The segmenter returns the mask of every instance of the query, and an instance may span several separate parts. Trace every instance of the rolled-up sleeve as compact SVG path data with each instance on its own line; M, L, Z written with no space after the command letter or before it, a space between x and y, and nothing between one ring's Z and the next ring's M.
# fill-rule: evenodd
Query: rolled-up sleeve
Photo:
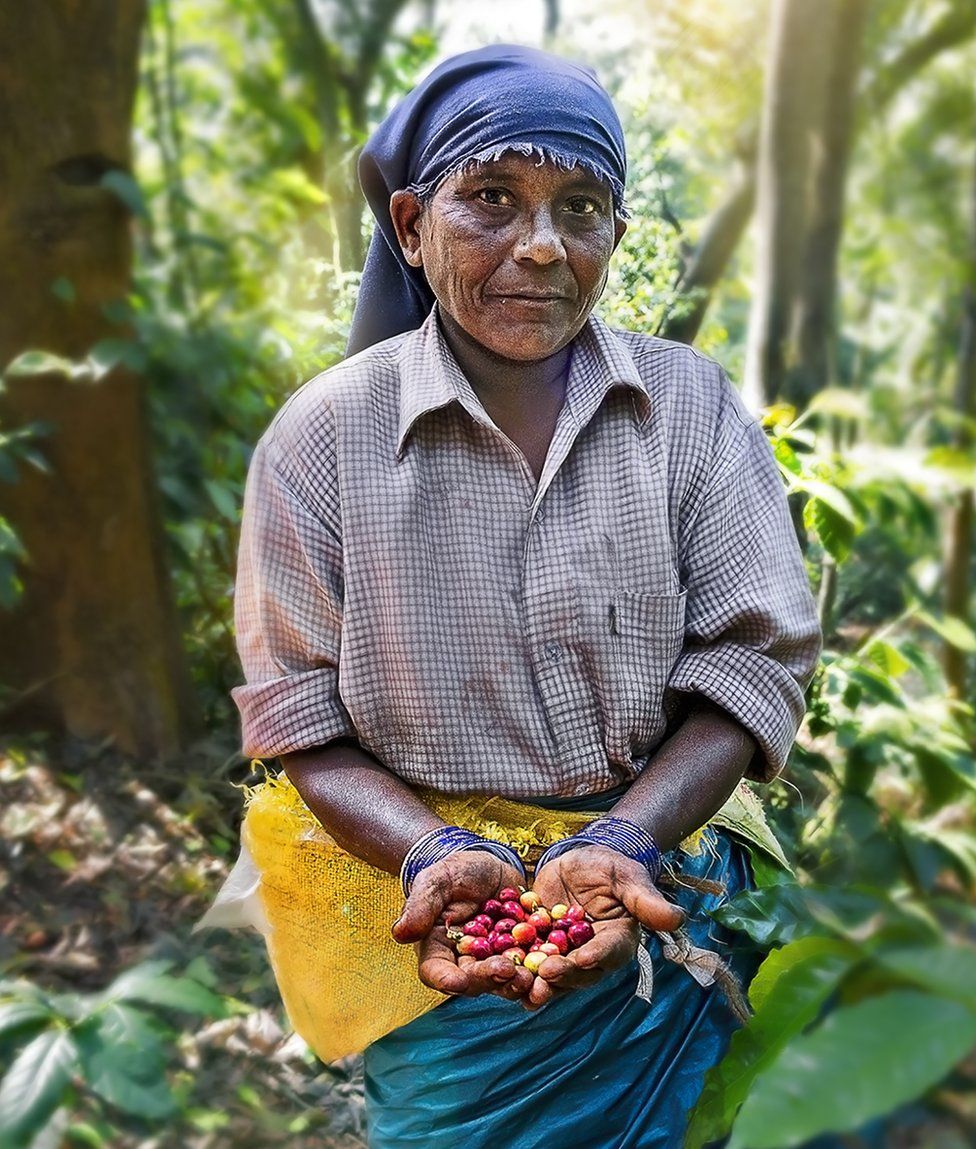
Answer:
M672 671L668 687L673 691L702 695L729 713L754 736L759 748L745 776L767 782L781 772L805 710L804 691L816 667L822 641L817 614L788 507L785 490L769 444L760 426L750 420L739 422L735 434L728 437L682 548L682 581L687 591L684 647Z
M246 485L235 593L235 621L238 650L246 682L231 692L241 716L243 754L253 757L269 757L324 744L338 737L356 737L356 731L339 696L338 677L343 592L341 539L335 529L308 508L274 466L264 440L255 448Z

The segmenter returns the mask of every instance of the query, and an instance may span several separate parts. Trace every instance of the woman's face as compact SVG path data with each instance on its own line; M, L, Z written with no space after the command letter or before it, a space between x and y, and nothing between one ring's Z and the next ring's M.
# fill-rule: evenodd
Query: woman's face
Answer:
M472 339L502 358L527 362L543 359L565 347L579 332L605 285L610 257L626 227L615 217L611 191L602 180L582 168L566 169L515 152L449 176L425 206L410 192L396 192L390 205L404 254L412 266L422 267L442 311Z

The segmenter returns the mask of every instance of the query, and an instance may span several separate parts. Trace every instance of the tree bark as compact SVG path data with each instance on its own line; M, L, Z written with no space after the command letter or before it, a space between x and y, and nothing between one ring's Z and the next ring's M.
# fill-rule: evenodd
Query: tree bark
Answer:
M976 419L976 171L974 171L970 241L962 306L961 329L953 410L960 416L954 438L954 445L958 450L971 452L976 442L972 427ZM959 493L950 513L945 566L945 613L971 624L971 575L974 558L974 492L971 486ZM944 648L943 663L950 691L957 698L967 700L968 665L965 652L947 642Z
M855 100L860 69L864 29L870 0L834 0L826 91L822 107L822 118L815 135L812 192L801 277L797 294L790 344L794 359L779 397L799 408L805 407L816 393L828 386L833 372L833 352L836 331L835 312L838 256L843 227L846 181L855 121Z
M774 0L770 47L760 137L757 195L756 281L747 340L744 392L747 402L754 407L765 406L780 394L788 365L787 339L800 279L808 216L808 181L811 159L811 135L821 116L828 62L826 7L803 0Z
M755 148L750 153L743 156L739 176L729 192L707 222L698 245L682 274L677 286L682 295L685 308L682 314L667 317L659 334L665 338L688 344L693 343L698 334L711 299L711 294L721 278L738 245L752 215L755 203L756 181Z
M122 750L154 757L176 753L191 727L191 699L170 592L151 464L144 388L138 377L118 368L96 382L71 382L61 374L9 379L0 414L7 427L44 419L53 429L38 445L52 467L49 475L26 469L15 484L0 488L3 509L30 554L23 598L12 613L0 616L1 676L14 704L4 716L4 727L52 727L83 738L112 738ZM96 341L128 334L105 314L129 292L131 268L130 213L121 199L101 182L108 173L129 174L131 120L145 6L138 0L90 0L85 5L53 0L50 4L0 6L0 368L26 349L39 349L82 360Z

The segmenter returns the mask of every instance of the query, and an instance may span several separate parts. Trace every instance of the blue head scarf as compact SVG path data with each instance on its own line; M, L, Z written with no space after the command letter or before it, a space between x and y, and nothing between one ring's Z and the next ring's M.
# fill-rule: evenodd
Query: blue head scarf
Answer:
M420 327L435 301L422 269L411 267L403 258L388 207L393 191L408 188L422 194L434 191L444 178L470 163L491 159L510 151L533 154L566 167L583 166L610 185L616 210L622 215L626 162L623 132L611 100L590 69L532 48L500 44L457 55L441 64L387 115L365 146L359 162L360 181L376 222L367 257L346 354L351 354L397 334Z

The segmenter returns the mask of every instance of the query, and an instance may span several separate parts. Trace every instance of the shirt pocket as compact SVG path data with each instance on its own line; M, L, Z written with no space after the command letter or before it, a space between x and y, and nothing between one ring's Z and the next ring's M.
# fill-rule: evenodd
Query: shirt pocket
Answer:
M629 771L634 760L646 755L660 741L665 731L664 693L674 665L683 648L686 593L662 595L633 590L591 588L584 592L581 619L584 657L588 658L610 761Z

